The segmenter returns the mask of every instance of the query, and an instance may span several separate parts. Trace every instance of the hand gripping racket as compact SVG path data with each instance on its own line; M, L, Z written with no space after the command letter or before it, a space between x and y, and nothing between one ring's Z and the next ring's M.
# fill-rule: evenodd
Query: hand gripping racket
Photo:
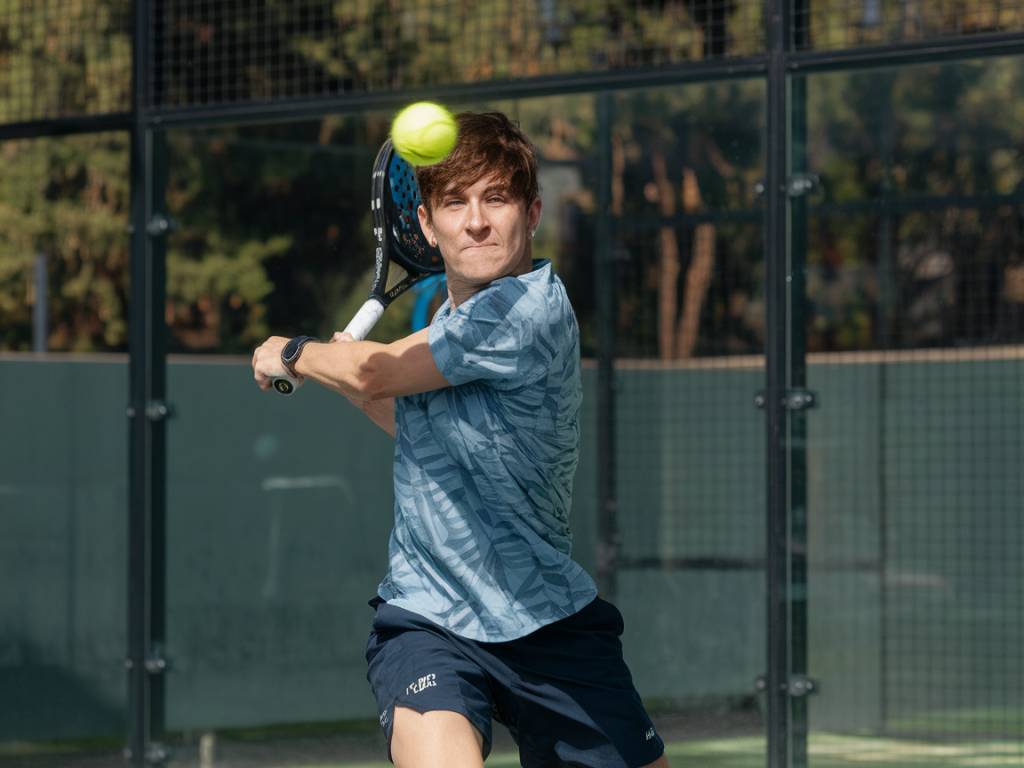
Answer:
M374 164L371 185L371 208L376 245L374 274L369 297L343 330L357 340L363 340L377 322L388 305L418 281L432 274L443 272L444 266L440 251L429 243L420 226L417 211L421 198L413 167L394 152L390 138L380 148ZM273 379L273 388L281 394L291 395L302 383L291 377Z

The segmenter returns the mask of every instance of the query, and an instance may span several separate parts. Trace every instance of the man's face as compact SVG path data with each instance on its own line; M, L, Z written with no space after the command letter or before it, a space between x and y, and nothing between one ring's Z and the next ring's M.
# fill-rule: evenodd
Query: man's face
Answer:
M531 262L530 238L539 221L542 204L538 198L528 208L522 200L513 199L493 176L484 178L458 192L448 191L438 200L429 217L423 205L418 210L421 225L427 237L436 242L444 257L448 279L466 287L482 287L501 277L530 271Z

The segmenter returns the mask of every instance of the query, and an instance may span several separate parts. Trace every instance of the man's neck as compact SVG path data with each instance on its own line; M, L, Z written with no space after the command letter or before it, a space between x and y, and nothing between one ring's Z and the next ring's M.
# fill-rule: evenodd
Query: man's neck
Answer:
M464 282L456 276L446 274L447 289L451 308L454 309L476 293L482 290L496 280L509 276L519 276L530 272L533 268L532 254L528 251L523 260L509 273L496 277L494 281L482 284L472 284Z

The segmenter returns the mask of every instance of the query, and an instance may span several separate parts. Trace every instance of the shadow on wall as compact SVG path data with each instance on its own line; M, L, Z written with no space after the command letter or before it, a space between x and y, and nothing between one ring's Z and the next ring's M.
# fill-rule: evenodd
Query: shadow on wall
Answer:
M65 667L32 661L40 656L29 643L20 638L1 646L6 661L0 670L0 741L18 741L42 739L94 738L106 735L116 737L123 734L126 714L122 705L112 701L99 679L91 679ZM97 670L98 676L109 677L108 670ZM19 666L7 666L13 656Z

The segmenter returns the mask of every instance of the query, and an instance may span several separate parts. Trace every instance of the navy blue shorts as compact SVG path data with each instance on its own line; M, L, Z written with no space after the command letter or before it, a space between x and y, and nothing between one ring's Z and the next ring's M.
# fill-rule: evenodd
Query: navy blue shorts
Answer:
M644 708L622 655L623 618L614 605L598 598L577 613L516 640L502 643L483 642L462 638L423 617L375 598L369 604L377 609L367 646L368 678L376 698L381 723L387 738L389 757L395 705L419 711L446 710L463 714L482 735L484 758L491 752L491 718L505 724L519 746L521 765L531 768L567 765L607 768L636 768L655 761L665 748Z

